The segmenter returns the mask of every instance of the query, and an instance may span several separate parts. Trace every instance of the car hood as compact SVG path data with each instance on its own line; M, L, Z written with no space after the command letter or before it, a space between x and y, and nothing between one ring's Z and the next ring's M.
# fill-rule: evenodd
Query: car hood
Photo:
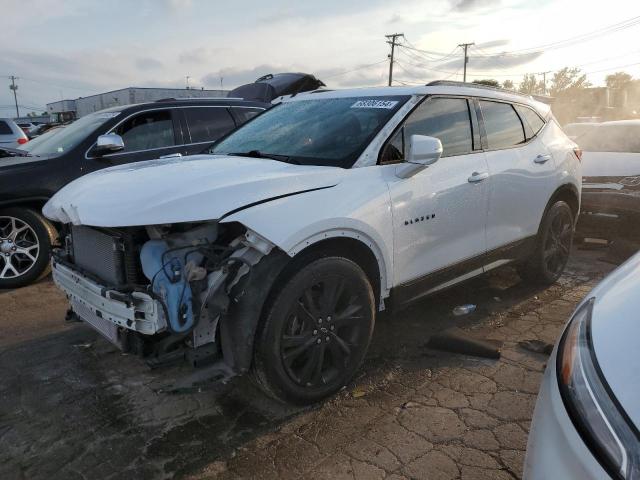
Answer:
M149 225L219 219L228 214L265 201L318 189L332 187L339 183L345 172L342 168L294 165L273 160L219 155L197 155L188 157L153 160L113 167L92 173L73 181L58 192L43 208L43 213L52 220L60 222L105 227Z
M640 350L638 350L638 340L640 336L640 322L637 315L640 310L640 253L638 253L603 281L589 296L595 296L595 301L592 320L592 336L595 354L606 381L624 409L636 426L640 426L640 367Z

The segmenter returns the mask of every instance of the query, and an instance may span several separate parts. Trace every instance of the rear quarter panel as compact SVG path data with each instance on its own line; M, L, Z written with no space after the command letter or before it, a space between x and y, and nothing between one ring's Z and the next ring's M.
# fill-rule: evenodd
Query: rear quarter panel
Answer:
M567 137L553 117L548 123L542 133L541 138L552 156L555 164L555 176L553 180L554 184L553 191L562 186L567 184L572 185L577 189L579 200L582 187L582 168L580 163L573 150L577 145Z

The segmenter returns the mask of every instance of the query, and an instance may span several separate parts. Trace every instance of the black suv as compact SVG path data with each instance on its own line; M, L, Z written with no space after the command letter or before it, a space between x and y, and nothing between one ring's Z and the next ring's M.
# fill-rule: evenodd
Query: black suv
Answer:
M54 193L71 181L90 172L115 165L171 156L179 157L203 152L215 141L270 106L264 103L234 99L168 99L152 103L115 107L90 114L63 128L35 139L16 150L6 149L0 152L0 248L0 288L13 288L27 285L44 275L48 271L50 247L57 240L56 228L40 215L41 208Z

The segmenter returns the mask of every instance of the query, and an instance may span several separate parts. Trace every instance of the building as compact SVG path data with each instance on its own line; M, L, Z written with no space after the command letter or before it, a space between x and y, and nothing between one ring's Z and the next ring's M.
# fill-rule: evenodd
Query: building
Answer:
M54 121L69 121L106 108L141 103L153 102L164 98L218 98L227 96L228 90L181 89L130 87L72 100L62 100L47 104L47 111Z

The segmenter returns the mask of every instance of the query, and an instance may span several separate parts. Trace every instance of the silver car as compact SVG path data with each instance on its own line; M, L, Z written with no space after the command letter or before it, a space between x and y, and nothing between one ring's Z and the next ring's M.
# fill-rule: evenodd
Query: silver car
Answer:
M18 125L12 120L8 118L0 118L0 147L16 148L28 142L28 137Z
M606 278L583 300L569 322L548 363L537 402L528 444L524 475L525 479L640 479L640 354L638 350L640 299L640 252Z

